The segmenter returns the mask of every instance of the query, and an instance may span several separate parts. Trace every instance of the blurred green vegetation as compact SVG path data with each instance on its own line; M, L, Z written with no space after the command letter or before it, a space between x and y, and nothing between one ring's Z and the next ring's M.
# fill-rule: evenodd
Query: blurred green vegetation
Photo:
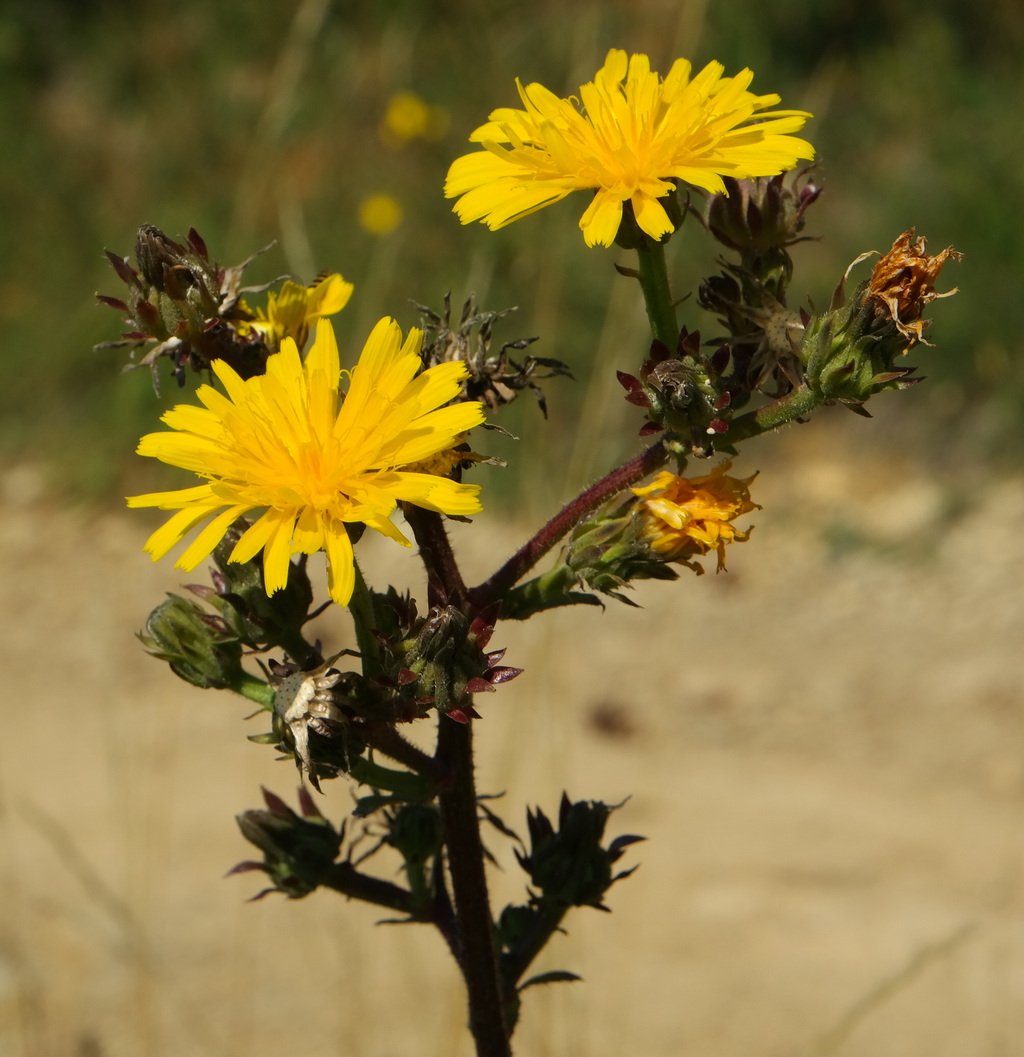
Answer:
M568 361L578 380L547 383L550 419L545 424L527 394L501 424L540 444L550 460L532 496L540 503L634 446L632 420L615 384L613 368L635 366L646 345L638 290L611 269L624 254L585 248L575 225L586 203L575 198L498 233L458 224L440 190L449 161L467 149L466 136L497 105L516 105L515 76L568 95L595 72L609 46L646 52L663 73L676 56L755 69L754 87L816 114L807 131L819 151L826 192L812 214L808 233L826 237L797 249L793 292L823 304L849 260L866 249L886 250L897 234L914 225L935 251L951 243L968 256L942 278L963 292L933 307L935 348L914 354L930 382L905 398L903 414L924 417L949 452L951 431L981 455L1022 454L1016 443L1024 378L1013 306L1024 263L1018 205L1024 198L1024 143L1018 131L1024 88L1019 72L1024 27L1018 3L1000 0L978 7L953 0L717 0L440 0L251 2L194 0L9 0L0 11L0 112L7 148L0 156L0 309L4 326L0 443L6 459L47 460L79 493L106 495L151 482L131 450L165 404L183 397L167 378L156 401L148 371L121 372L125 353L91 348L118 335L120 319L91 295L121 292L101 250L130 253L139 223L154 223L174 236L195 225L222 264L233 264L276 239L246 276L253 283L287 272L309 280L321 267L339 271L358 285L354 301L336 320L343 346L354 353L376 317L393 313L405 327L419 321L410 299L438 307L449 289L456 305L471 291L489 308L520 305L497 338L541 335L532 352ZM448 113L443 137L390 143L378 130L390 98L405 89ZM673 241L680 286L714 269L713 243L693 224ZM388 236L370 236L356 222L359 202L378 191L400 201L405 221ZM682 312L690 329L711 324L693 305ZM512 443L489 435L486 450L510 457Z

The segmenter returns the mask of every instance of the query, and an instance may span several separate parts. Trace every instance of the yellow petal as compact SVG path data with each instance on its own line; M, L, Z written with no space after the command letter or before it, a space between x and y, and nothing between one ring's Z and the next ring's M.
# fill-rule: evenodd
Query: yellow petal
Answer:
M290 565L292 532L294 524L294 517L274 512L276 521L273 534L264 548L264 583L268 595L284 588L287 584Z
M329 531L325 533L326 543L325 547L328 564L328 589L333 600L338 604L344 606L348 605L354 589L355 581L354 556L351 542L343 523L330 526Z
M196 505L210 504L213 499L213 493L209 484L203 484L191 488L145 494L126 498L127 504L130 508L158 507L162 509L173 509ZM212 505L216 507L223 504L214 501Z
M143 549L152 556L153 562L163 557L196 525L212 514L218 507L201 506L185 508L177 512L149 537Z
M176 563L176 567L190 572L210 555L232 523L249 508L242 506L235 506L229 508L210 521L182 554Z

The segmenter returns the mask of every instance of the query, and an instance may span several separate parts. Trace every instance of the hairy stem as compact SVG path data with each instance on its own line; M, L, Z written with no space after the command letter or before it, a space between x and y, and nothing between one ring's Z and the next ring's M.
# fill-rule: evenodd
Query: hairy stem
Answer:
M451 784L439 797L457 923L460 954L459 960L468 992L470 1028L476 1044L477 1057L507 1057L511 1054L484 865L484 850L480 834L473 769L472 723L458 723L441 715L438 734L437 759L449 768Z
M407 503L403 508L403 512L414 534L428 578L428 601L430 605L452 605L460 607L465 603L466 588L455 558L440 515Z
M636 248L638 259L638 277L644 296L646 312L649 319L653 336L670 350L675 351L679 336L679 331L674 302L671 295L665 257L664 243L646 239L640 239Z
M484 851L480 833L475 784L471 723L460 723L440 714L435 759L446 778L438 797L454 903L457 958L467 989L470 1029L474 1038L477 1057L511 1057L486 876ZM466 588L439 515L410 505L404 512L418 544L428 580L428 600L431 606L450 605L465 607L467 600Z
M823 401L823 395L805 387L794 390L778 400L754 411L749 412L735 419L730 425L727 437L732 445L778 428L808 415L818 408Z
M480 609L498 600L509 590L588 513L633 483L662 466L668 457L664 444L660 440L638 456L618 468L581 493L558 513L529 540L498 570L488 580L468 592L473 605Z
M426 920L421 911L416 909L411 893L406 889L387 881L360 872L348 862L334 863L320 880L320 884L352 898L386 908L396 912L408 915L416 920Z

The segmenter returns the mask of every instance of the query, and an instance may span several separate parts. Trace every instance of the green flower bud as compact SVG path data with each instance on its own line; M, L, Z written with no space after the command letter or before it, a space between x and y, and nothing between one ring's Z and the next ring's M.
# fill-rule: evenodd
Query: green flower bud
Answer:
M152 655L166 661L177 675L188 682L203 688L236 688L248 678L241 665L242 645L238 638L222 619L205 611L198 604L171 593L148 617L144 629L138 636Z
M497 686L518 676L522 669L498 664L505 650L485 651L494 630L496 611L484 610L470 622L467 616L453 606L433 607L415 636L397 645L396 652L403 666L398 673L399 684L408 686L415 681L419 701L428 702L454 720L464 722L477 716L470 702L471 695L483 692L494 692Z
M218 570L213 576L215 591L203 591L204 600L216 608L225 622L248 648L261 650L274 647L285 649L302 667L314 659L315 651L302 637L299 630L308 619L313 599L313 592L303 559L290 565L286 587L268 596L264 585L262 556L258 556L246 562L232 562L227 559L238 540L249 525L244 519L239 519L227 531L212 555Z
M264 853L263 864L244 863L234 869L232 873L250 869L261 869L269 876L274 890L280 891L292 898L300 898L310 893L328 878L341 848L342 835L319 813L306 790L300 790L301 816L288 807L280 798L264 789L263 794L269 810L250 810L237 815L236 819L244 837Z
M614 808L599 802L572 802L563 794L559 812L558 831L540 809L529 811L527 817L531 848L528 855L516 855L544 900L564 905L586 905L601 908L603 896L614 882L629 875L633 869L613 875L612 868L627 846L644 838L628 835L617 837L606 849L601 843L607 821Z

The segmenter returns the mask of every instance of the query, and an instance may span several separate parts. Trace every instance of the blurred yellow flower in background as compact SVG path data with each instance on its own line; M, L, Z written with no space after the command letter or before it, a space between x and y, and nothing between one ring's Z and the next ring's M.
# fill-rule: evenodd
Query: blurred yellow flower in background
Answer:
M294 340L285 338L280 352L268 358L266 374L244 380L221 359L211 364L227 395L205 384L195 394L204 406L178 405L161 418L174 432L154 432L142 437L137 452L195 472L207 482L192 488L130 497L127 505L178 511L146 541L145 550L157 561L202 521L207 523L177 561L177 568L192 570L211 553L235 519L257 508L264 512L241 536L228 560L244 563L262 550L265 587L268 595L286 586L291 555L326 551L330 593L335 602L346 606L354 588L354 554L345 524L362 523L408 547L410 543L389 518L400 500L440 513L466 515L480 512L479 486L459 483L441 476L401 469L453 446L458 436L484 421L483 406L474 400L443 406L458 395L467 370L463 362L443 363L420 372L422 332L413 328L404 342L398 324L385 317L373 328L343 394L338 349L330 322L321 321L304 363Z
M448 112L442 107L428 104L418 95L408 90L394 94L389 101L379 128L381 138L386 144L397 146L419 138L434 140L442 138L447 131L449 123Z
M403 211L400 203L391 195L384 193L375 193L364 198L360 203L358 209L358 222L363 229L372 235L386 235L397 229L403 218Z
M444 195L458 198L454 208L463 224L480 220L494 230L560 200L576 189L597 191L579 223L587 245L612 245L621 222L624 203L629 202L641 230L658 240L674 229L660 199L674 191L676 179L716 194L726 192L722 176L741 178L775 175L794 167L799 159L813 159L813 146L794 135L811 115L795 110L764 110L780 102L778 95L755 95L747 90L754 74L747 68L734 77L723 77L724 66L713 61L691 79L691 63L677 59L664 81L650 67L648 56L612 49L594 79L581 87L579 100L561 99L540 84L517 85L525 109L499 108L469 137L484 149L455 159L448 173Z
M716 551L718 571L725 568L725 547L727 543L747 541L751 530L742 533L731 523L734 519L761 507L750 500L749 485L756 475L741 480L725 475L732 463L726 461L706 476L688 479L663 470L649 485L631 489L635 495L643 497L633 515L644 522L642 532L648 546L667 561L677 561L690 565L689 558Z

